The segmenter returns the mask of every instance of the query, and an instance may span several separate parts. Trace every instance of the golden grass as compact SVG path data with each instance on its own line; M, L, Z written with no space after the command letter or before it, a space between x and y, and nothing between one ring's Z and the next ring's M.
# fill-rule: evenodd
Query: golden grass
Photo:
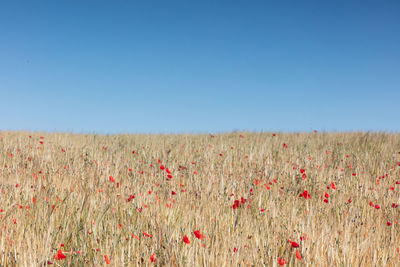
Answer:
M254 133L234 133L215 135L111 135L46 134L21 132L0 132L0 177L1 181L0 204L0 266L44 266L48 263L58 266L106 266L105 254L110 260L109 266L266 266L279 265L278 258L285 259L288 266L395 266L400 264L399 208L393 208L392 203L400 203L400 185L395 184L400 178L400 134L372 133L297 133L290 134ZM168 180L166 170L162 171L158 159L172 172L172 178ZM235 209L231 206L242 197L248 200ZM199 230L206 238L197 240L193 230ZM60 248L66 258L58 260L54 258ZM309 191L310 199L298 196L305 190ZM300 247L292 249L289 240L297 242ZM325 192L329 194L328 203L323 202ZM380 205L380 209L370 206L370 202ZM191 244L182 242L186 234ZM337 189L326 189L333 182ZM303 259L295 258L297 249ZM306 177L302 178L301 169L305 170ZM136 196L132 201L127 201L130 195ZM155 262L149 260L154 252Z

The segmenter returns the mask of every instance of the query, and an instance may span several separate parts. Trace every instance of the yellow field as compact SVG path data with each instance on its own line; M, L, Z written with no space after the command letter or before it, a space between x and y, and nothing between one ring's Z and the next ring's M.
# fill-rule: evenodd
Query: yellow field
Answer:
M306 133L302 134L238 133L212 135L109 135L47 134L22 132L0 132L0 176L1 182L0 205L0 266L96 266L143 266L147 265L172 266L319 266L395 266L400 264L400 235L399 226L400 182L400 134L370 133ZM171 172L169 179L167 169Z

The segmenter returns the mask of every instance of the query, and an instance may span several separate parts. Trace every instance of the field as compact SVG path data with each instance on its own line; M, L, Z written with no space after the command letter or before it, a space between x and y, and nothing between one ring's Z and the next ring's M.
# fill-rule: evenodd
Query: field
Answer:
M211 135L109 135L52 134L21 132L0 132L0 266L7 266L274 266L395 266L400 264L400 216L400 134L378 133L231 133Z

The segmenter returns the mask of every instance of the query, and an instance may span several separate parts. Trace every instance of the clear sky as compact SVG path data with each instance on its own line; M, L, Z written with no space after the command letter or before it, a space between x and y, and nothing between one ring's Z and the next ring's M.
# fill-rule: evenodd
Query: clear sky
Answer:
M400 132L400 1L234 1L47 1L0 1L0 130L13 130L56 131L108 133L198 133L240 130L251 131L336 131L366 130Z

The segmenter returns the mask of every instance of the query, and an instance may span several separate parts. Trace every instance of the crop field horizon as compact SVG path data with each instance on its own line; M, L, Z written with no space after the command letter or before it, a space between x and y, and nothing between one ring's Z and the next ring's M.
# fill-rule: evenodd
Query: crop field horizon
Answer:
M396 266L400 265L400 133L368 132L257 133L239 132L215 134L124 134L110 135L0 131L0 266Z

